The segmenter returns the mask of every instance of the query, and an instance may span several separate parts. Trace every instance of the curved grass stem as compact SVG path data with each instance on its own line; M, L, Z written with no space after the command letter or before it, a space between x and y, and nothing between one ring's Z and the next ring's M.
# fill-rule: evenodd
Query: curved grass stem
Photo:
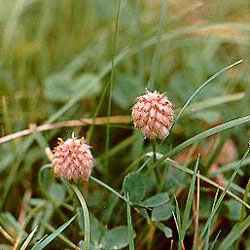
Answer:
M79 190L76 185L72 185L72 188L79 200L83 210L84 220L84 241L83 248L80 250L89 250L90 248L90 218L88 209L87 204L82 194Z

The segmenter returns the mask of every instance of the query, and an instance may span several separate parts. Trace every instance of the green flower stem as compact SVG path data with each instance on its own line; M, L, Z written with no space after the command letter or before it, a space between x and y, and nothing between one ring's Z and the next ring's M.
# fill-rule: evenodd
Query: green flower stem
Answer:
M152 140L151 142L153 151L153 164L156 164L157 159L156 152L156 140ZM153 169L155 177L157 183L161 183L160 173L159 172L159 168L155 168Z
M84 241L83 248L80 250L89 250L90 248L90 218L88 209L87 204L82 194L76 185L72 185L72 188L76 195L79 200L83 210L84 220Z

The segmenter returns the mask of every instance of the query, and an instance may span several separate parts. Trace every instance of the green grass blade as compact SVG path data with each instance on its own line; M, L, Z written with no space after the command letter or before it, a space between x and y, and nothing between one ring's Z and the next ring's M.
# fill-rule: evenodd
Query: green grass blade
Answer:
M165 161L170 164L170 166L180 170L188 174L193 175L194 175L194 171L186 167L179 164L175 161L169 158L166 158ZM225 188L219 185L215 182L203 175L199 174L196 175L199 176L200 179L213 186L223 191ZM230 191L228 189L226 192L228 195L236 200L250 210L250 205L243 200L239 197ZM163 156L162 154L158 153L157 154L157 159L161 159ZM153 158L152 153L149 153L145 155L149 157ZM231 183L232 187L237 185ZM239 189L238 185L237 188L238 189ZM241 191L243 190L239 190L237 191Z
M201 90L205 87L211 82L219 76L225 72L238 65L244 61L242 60L240 60L230 65L223 68L212 76L199 87L195 90L193 94L191 95L177 115L174 123L171 129L172 129L186 109L190 104L195 97L199 94Z
M228 249L232 246L235 241L239 239L244 232L250 227L250 214L245 220L241 222L236 224L232 229L225 239L223 240L218 249L221 250Z
M72 185L72 187L79 200L83 210L84 220L84 240L83 249L81 250L89 250L90 248L90 220L89 213L88 209L87 204L82 194L77 187L78 186Z
M221 173L224 173L228 171L235 170L233 169L237 168L238 165L240 161L235 161L233 162L232 162L220 167L219 169L212 174L212 176L215 176ZM250 157L247 157L242 163L241 166L243 166L241 167L246 166L250 164ZM242 174L244 173L239 172Z
M208 250L214 250L215 248L215 246L218 241L218 239L221 233L221 231L219 231L213 241L210 245L210 249Z
M133 237L133 227L132 223L131 210L129 202L126 203L127 207L127 216L128 232L129 246L129 250L135 250L134 242ZM127 196L127 200L129 200L128 194Z
M248 154L250 150L250 148L248 147L237 167L231 177L226 187L223 191L221 195L216 203L215 207L211 213L206 224L202 233L203 236L208 227L209 223L211 223L212 220L215 214L218 210L225 196L227 191L231 186L231 185L239 170L241 166L241 162L244 161Z
M75 220L76 216L76 215L74 216L68 221L59 227L52 233L40 242L34 246L33 246L31 250L40 250L45 249L46 246L47 248L47 244L48 245L57 237Z
M61 234L60 235L59 233L58 238L61 240L71 248L74 249L79 250L81 249L77 246L70 240L65 236ZM43 223L42 221L42 223L46 229L50 231L51 232L55 231L55 228L51 225L47 223Z
M112 108L112 102L113 88L115 76L115 68L114 61L117 48L117 44L119 27L119 20L121 8L121 1L123 0L119 0L118 3L116 15L114 20L115 26L115 30L112 43L113 43L112 52L112 62L111 60L112 68L110 77L109 92L108 107L107 111L107 115L108 117L111 116ZM110 126L109 119L106 128L106 136L105 147L105 151L107 154L109 150L110 138ZM109 160L107 157L105 162L106 166L106 170L107 169L109 161Z
M209 248L209 244L210 230L212 222L213 221L209 221L208 227L207 230L205 237L205 243L204 250L208 250ZM211 213L212 214L214 210L218 197L219 191L219 189L217 189L213 203Z
M25 240L21 247L20 246L20 250L25 250L29 244L32 239L38 228L38 226L36 226L28 236Z
M189 220L192 205L193 203L193 199L195 187L195 185L197 174L200 158L200 156L198 156L196 163L194 172L191 183L188 195L184 212L183 217L181 230L180 235L181 233L181 241L183 241L186 233L187 228L188 230Z
M157 165L164 161L165 160L170 156L174 155L180 152L186 148L187 147L202 140L211 136L215 134L217 134L231 128L236 127L237 127L246 123L250 122L250 115L249 115L247 116L246 116L229 121L214 127L198 134L180 144L169 152L169 153L165 155L156 162L155 165Z
M245 189L243 200L246 202L248 202L248 195L250 192L250 179L249 179ZM241 210L241 215L240 219L242 220L247 216L247 212L245 207L242 205Z
M102 95L101 93L100 99L95 110L94 115L93 113L93 117L95 120L100 111L102 106L105 99L106 93L108 89L109 86L107 85L105 86L104 87L102 91ZM92 137L94 133L94 130L95 126L96 125L92 124L89 129L87 133L87 141L91 144Z
M181 218L180 211L177 199L176 200L176 196L174 196L176 207L176 217L174 216L175 217L175 221L179 237L180 237L181 223Z
M186 112L189 114L202 111L206 109L212 108L217 106L241 100L246 96L244 92L239 92L241 93L224 95L217 97L211 97L206 99L192 104L188 107Z
M103 187L111 192L115 195L122 200L126 202L128 202L127 199L118 192L108 185L96 178L92 176L90 176L90 179Z
M185 149L187 147L204 139L208 137L226 130L235 127L237 127L246 123L250 122L250 115L246 116L229 121L212 128L200 133L189 139L180 144L176 147L170 151L170 152L163 156L153 164L152 168L156 167L159 164L165 161L169 157L178 153Z
M178 222L177 218L173 210L172 213L175 223L178 235L179 237L180 234Z

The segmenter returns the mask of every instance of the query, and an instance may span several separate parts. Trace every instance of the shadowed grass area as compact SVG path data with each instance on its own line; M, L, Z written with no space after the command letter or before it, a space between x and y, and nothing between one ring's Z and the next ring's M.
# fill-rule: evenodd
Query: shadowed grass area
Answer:
M249 228L250 195L249 190L249 161L250 117L250 72L249 68L250 42L250 6L247 0L232 1L226 0L217 1L179 0L174 1L156 0L16 0L10 1L0 0L0 249L59 249L109 250L122 249L154 250L169 249L233 249L248 250L250 245ZM137 97L145 93L146 88L164 93L175 106L175 122L170 134L164 141L157 141L152 150L152 145L138 130L134 129L131 120L131 109ZM78 137L85 137L95 158L95 167L88 183L70 183L53 175L52 150L57 144L57 138L68 139L73 133Z

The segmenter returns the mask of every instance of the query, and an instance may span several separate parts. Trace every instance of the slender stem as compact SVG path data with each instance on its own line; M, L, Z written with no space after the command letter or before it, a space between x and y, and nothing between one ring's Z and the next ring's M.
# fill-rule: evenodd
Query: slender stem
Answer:
M155 164L157 160L156 149L156 140L152 140L151 145L152 143L153 155L153 164ZM153 169L154 173L157 183L161 183L161 180L160 175L158 171L159 169L157 168L155 168ZM161 187L161 185L157 186L160 187Z
M157 159L156 154L156 144L155 140L153 141L152 141L153 155L153 162L156 162Z
M93 123L90 127L87 133L87 141L91 144L92 135L93 135L95 127L95 122L98 115L105 99L106 93L108 89L108 84L105 86L104 87L102 91L102 96L101 94L100 100L97 106L93 116ZM109 121L110 123L110 120Z
M112 95L114 82L115 74L115 64L114 59L115 61L115 56L117 48L117 44L119 28L119 21L121 6L121 0L118 1L117 12L114 21L115 27L115 31L113 37L112 57L111 64L112 69L111 70L110 80L109 87L109 91L108 108L107 113L108 117L111 116L112 108ZM107 154L109 150L110 138L110 127L109 118L108 121L106 128L106 138L105 147L105 151ZM105 160L106 170L109 164L109 160L108 158Z
M72 188L77 196L81 204L83 210L84 220L84 241L83 248L80 249L82 250L89 250L90 246L90 218L88 210L87 204L82 194L79 189L78 189L76 185L72 185Z
M200 180L199 176L200 174L198 170L197 179L197 185L196 198L195 215L195 227L194 234L193 245L193 249L196 250L198 249L198 241L199 225L199 214L200 198Z
M134 242L133 237L133 233L134 235L133 230L132 220L131 211L130 205L127 201L126 206L127 204L127 220L128 228L129 244L129 250L135 250ZM127 193L126 197L129 202L129 196Z
M127 199L118 192L111 187L100 180L92 176L90 176L90 179L102 186L108 190L121 199L126 202L129 202Z

